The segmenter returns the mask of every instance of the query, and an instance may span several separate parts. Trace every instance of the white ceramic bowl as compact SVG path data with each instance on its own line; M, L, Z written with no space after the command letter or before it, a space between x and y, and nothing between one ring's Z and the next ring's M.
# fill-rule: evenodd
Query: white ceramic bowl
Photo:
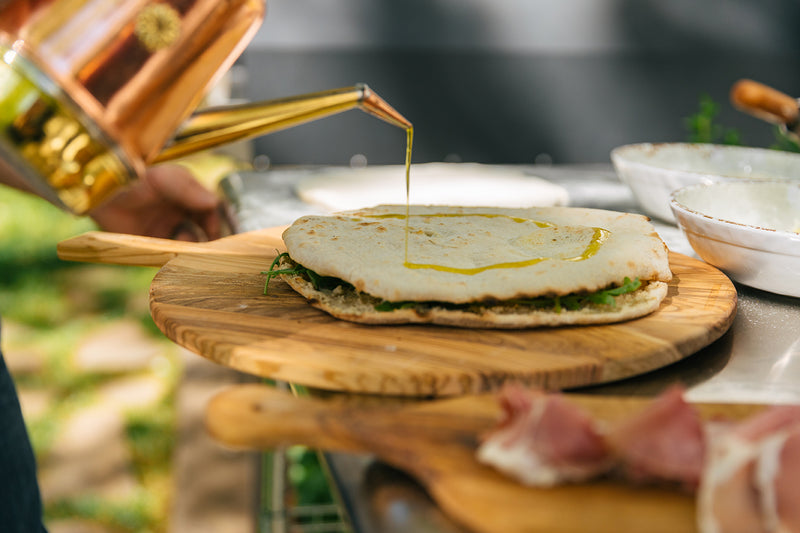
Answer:
M705 144L679 143L669 143L653 144L646 143L621 146L611 151L611 159L619 178L628 185L645 213L668 222L675 222L669 203L671 193L679 188L696 184L743 179L800 179L800 154L767 149Z
M740 180L684 187L671 194L670 206L681 229L698 255L708 263L722 270L733 279L745 285L787 296L800 297L800 181Z

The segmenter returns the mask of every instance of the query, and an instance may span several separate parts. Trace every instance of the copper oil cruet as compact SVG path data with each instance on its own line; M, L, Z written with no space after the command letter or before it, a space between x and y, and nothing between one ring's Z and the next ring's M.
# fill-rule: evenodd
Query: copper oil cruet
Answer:
M410 123L364 84L264 102L195 111L206 91L224 74L251 40L263 20L265 4L257 0L0 0L0 170L19 186L34 191L60 207L77 214L87 213L116 191L138 178L149 164L170 160L229 142L251 138L358 107L396 126L409 129Z

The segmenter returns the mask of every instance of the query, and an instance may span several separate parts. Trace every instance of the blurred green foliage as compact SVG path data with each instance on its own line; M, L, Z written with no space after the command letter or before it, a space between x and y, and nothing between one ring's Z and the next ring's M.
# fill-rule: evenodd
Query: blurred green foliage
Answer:
M689 142L700 143L709 143L735 145L741 145L741 140L739 132L733 129L727 128L715 122L719 111L719 105L706 93L700 95L698 106L698 110L685 119L685 125L688 131L688 138Z
M127 499L123 502L110 500L97 495L80 496L73 498L64 499L49 505L46 511L46 518L50 520L63 519L81 519L96 523L112 531L127 532L149 532L158 530L152 528L150 517L154 514L153 509L158 503L153 501L153 496L145 491L140 491L134 497Z
M684 123L688 136L688 142L699 143L707 143L729 145L746 145L738 130L724 126L717 121L720 110L720 105L706 93L702 93L699 97L697 110L684 119ZM788 135L782 128L775 126L774 131L775 140L769 148L783 151L800 152L800 145L795 138Z
M72 216L39 199L12 189L0 186L0 314L4 321L3 346L27 353L39 354L44 363L37 371L14 376L17 384L30 390L45 390L53 397L45 412L27 420L35 452L41 461L47 455L64 424L76 410L97 401L97 390L118 376L87 372L75 368L72 359L75 349L86 335L118 318L136 319L157 339L164 342L166 355L173 346L154 325L149 313L147 293L156 269L63 262L57 256L57 242L96 228L91 219ZM138 485L131 495L123 499L109 499L102 495L76 495L46 502L45 515L47 521L60 518L83 519L120 533L166 532L171 498L171 469L175 430L174 393L182 366L176 357L168 363L165 377L170 393L154 406L127 415L125 429Z
M800 143L795 139L787 135L785 131L777 127L775 129L775 141L771 148L778 150L800 153Z
M95 228L91 219L75 217L64 212L44 201L30 195L5 187L0 187L0 268L5 273L11 273L10 268L22 266L41 268L49 267L57 261L55 246L59 241L69 237Z
M294 446L287 449L288 469L288 478L297 492L299 505L312 505L328 503L333 501L328 482L316 451L307 448L303 446Z

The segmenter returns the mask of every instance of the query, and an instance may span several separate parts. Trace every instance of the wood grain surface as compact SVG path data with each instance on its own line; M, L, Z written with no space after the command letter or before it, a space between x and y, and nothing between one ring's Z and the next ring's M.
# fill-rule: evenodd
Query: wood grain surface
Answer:
M60 243L59 254L64 259L112 263L163 265L150 286L150 310L156 324L173 341L202 356L244 372L322 389L404 396L446 396L495 390L509 379L548 389L562 389L607 382L645 373L685 358L719 338L730 326L736 310L736 287L718 270L698 260L672 252L670 262L674 277L660 310L645 317L620 324L521 330L484 330L422 325L390 326L369 326L340 321L314 308L279 279L271 282L268 296L264 294L265 271L282 246L281 227L233 236L205 244L182 244L170 250L168 240L117 238L112 234L91 234Z
M391 402L366 404L353 396L334 395L329 399L298 398L263 385L242 385L225 390L212 399L206 411L206 427L218 441L230 446L249 449L270 449L281 445L304 444L321 450L373 453L386 462L416 477L442 509L455 520L472 530L483 533L574 533L680 533L696 531L694 497L675 488L632 485L608 480L545 489L527 488L474 459L480 436L494 426L500 412L495 395L476 395L422 402ZM642 409L647 399L569 395L571 399L599 419L612 422ZM743 418L761 407L741 405L700 405L704 417Z

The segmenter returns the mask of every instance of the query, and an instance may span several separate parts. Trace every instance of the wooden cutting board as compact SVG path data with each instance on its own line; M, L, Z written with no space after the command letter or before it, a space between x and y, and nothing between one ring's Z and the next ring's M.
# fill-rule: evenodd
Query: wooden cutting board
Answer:
M477 395L423 402L389 402L365 404L362 398L334 396L326 400L295 397L263 385L242 385L224 391L210 401L206 414L207 429L218 441L234 447L253 449L267 449L282 445L305 444L321 450L370 453L416 477L442 509L456 521L474 531L484 533L578 533L683 533L696 531L694 496L677 489L635 486L613 481L602 481L544 489L526 487L478 462L474 457L480 436L493 427L500 412L495 395ZM612 422L642 409L647 399L569 395L571 399L599 419ZM741 405L700 405L703 416L741 418L755 412L760 407Z
M669 254L674 277L661 308L649 316L613 325L512 330L481 330L419 325L389 326L368 326L341 321L315 309L280 280L271 282L268 296L264 294L264 274L278 250L282 250L281 227L233 236L202 244L94 232L59 243L59 254L63 259L121 264L161 266L150 287L150 310L156 324L174 342L209 359L244 372L322 389L404 396L446 396L495 390L509 378L550 390L608 382L641 374L680 360L713 342L729 328L735 313L737 297L735 287L724 274L703 262L680 254Z

